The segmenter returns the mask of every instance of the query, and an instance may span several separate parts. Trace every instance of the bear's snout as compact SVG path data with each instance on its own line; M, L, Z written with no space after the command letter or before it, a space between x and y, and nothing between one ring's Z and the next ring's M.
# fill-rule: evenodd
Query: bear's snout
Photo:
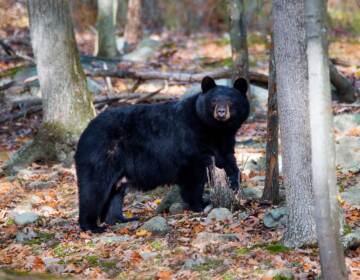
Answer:
M223 121L227 121L230 117L230 113L229 106L226 104L219 104L215 106L214 113L214 117L216 120Z

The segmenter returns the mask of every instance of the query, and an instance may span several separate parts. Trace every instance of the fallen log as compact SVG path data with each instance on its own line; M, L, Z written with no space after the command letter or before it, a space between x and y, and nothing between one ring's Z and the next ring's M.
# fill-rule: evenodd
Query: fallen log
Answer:
M221 68L216 70L199 73L173 72L167 72L152 70L120 70L116 69L106 70L101 69L86 71L86 75L96 77L105 77L124 78L146 80L166 80L171 81L191 83L200 82L206 76L210 76L215 79L226 78L230 78L233 70L226 68ZM254 72L250 72L250 83L266 88L267 88L268 79L267 75L259 73Z
M174 95L166 95L162 94L158 96L154 96L159 94L159 91L148 93L125 93L119 94L115 96L100 96L95 98L93 102L95 107L99 107L105 104L114 102L119 101L125 101L134 100L136 104L145 102L149 100L161 101L172 100L178 97ZM14 120L25 116L30 113L36 113L42 111L42 98L35 97L11 102L11 108L15 109L19 108L20 110L12 113L4 114L0 117L0 124L10 120Z

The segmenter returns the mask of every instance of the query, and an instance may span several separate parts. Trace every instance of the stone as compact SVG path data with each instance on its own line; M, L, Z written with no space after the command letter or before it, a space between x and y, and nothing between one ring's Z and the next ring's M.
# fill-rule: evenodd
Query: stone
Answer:
M193 258L187 259L183 265L183 269L188 270L186 269L190 269L196 266L198 266L202 264L206 263L206 262L205 258L204 258L200 256L196 256L196 258Z
M57 258L47 257L42 258L42 262L43 261L47 271L51 273L58 274L60 274L64 272L65 270L65 266L64 264L60 264L61 259Z
M195 239L193 240L192 245L202 251L209 245L214 244L218 244L230 242L235 242L240 240L239 236L235 234L225 234L206 232L202 232L197 235Z
M345 133L354 128L355 127L359 127L360 125L360 114L358 113L350 113L352 114L344 113L346 114L341 114L334 116L334 126L337 131L341 133Z
M30 224L35 222L39 219L39 215L33 212L25 212L21 213L13 213L12 217L17 225L25 225Z
M57 184L57 182L52 180L48 181L34 181L30 183L27 185L25 186L29 189L41 190L51 188L56 186Z
M121 235L117 236L104 236L96 237L92 239L94 243L100 242L103 243L114 243L125 242L130 240L130 236L128 235Z
M145 222L142 228L154 234L163 235L167 234L170 230L170 229L167 223L166 219L160 216L156 216Z
M264 222L265 227L270 228L275 228L281 225L285 226L286 224L286 219L288 214L288 210L287 207L281 207L273 209L272 209L266 212L263 219L263 224Z
M17 233L15 238L16 242L21 243L25 243L25 242L33 239L37 237L39 235L30 228L24 228L23 230Z
M208 204L204 209L203 213L204 212L206 214L207 214L214 208L212 204Z
M206 219L206 223L208 224L214 222L212 221L222 222L229 221L231 222L233 218L232 213L226 208L215 208L211 210Z
M360 210L360 185L356 185L347 189L343 192L341 194L342 199L346 201L346 203L347 203L356 208L359 208Z
M295 279L294 275L291 270L287 269L274 269L268 271L263 275L262 279L277 279L290 280Z
M253 187L248 187L243 189L245 197L248 199L260 199L262 197L262 193L263 191L261 189Z
M46 217L47 217L57 212L55 209L49 206L43 205L45 206L41 206L39 210L41 214L45 216Z
M336 141L336 164L338 165L346 171L349 171L349 169L360 170L360 137L347 136L343 136L345 137L342 137Z
M341 241L343 245L346 250L351 249L355 249L359 247L360 247L360 229L357 229L357 230L350 232L352 233L347 234L341 238Z
M131 52L127 54L123 55L123 59L126 60L136 62L144 62L151 58L159 48L161 44L158 40L155 40L150 38L146 38L141 41L134 51Z
M145 260L146 260L156 257L158 254L155 252L141 252L139 253L141 257Z
M185 209L186 209L184 204L182 203L176 202L171 205L169 209L169 213L175 215L173 214L178 214L183 213Z

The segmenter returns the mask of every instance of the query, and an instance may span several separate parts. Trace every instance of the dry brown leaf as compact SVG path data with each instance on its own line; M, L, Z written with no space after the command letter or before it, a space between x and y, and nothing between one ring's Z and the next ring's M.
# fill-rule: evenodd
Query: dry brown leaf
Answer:
M170 271L159 271L157 274L155 279L160 280L168 280L172 279L172 272Z

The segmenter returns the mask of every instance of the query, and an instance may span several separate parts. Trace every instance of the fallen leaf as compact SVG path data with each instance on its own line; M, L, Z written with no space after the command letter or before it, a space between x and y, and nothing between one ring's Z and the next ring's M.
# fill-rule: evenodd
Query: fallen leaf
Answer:
M151 232L148 231L144 229L141 229L137 231L136 234L137 237L151 236Z
M157 274L155 279L162 280L168 280L172 278L172 274L171 271L159 271Z

